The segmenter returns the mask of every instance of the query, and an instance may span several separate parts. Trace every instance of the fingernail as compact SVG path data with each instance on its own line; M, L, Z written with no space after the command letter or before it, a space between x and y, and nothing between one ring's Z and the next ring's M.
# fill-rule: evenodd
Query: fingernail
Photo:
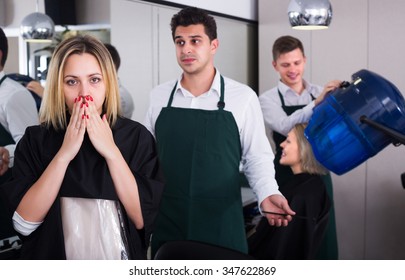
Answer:
M83 102L80 106L81 109L83 106Z
M90 95L90 100L93 101L93 99Z
M87 102L86 103L86 107L88 107L89 106Z
M83 113L82 118L83 120L85 116L85 115Z
M89 119L89 115L86 115L87 119Z
M89 96L84 97L87 99L85 100L89 100Z
M76 103L77 99L76 97L74 100L74 103Z
M81 96L79 96L78 99L79 102L81 100Z

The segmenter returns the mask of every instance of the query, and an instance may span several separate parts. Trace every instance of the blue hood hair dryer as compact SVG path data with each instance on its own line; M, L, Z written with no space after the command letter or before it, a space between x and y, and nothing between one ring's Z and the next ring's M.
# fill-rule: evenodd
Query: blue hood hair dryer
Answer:
M395 145L405 144L405 104L404 97L394 85L382 77L368 70L360 70L352 75L352 82L343 82L341 87L328 94L322 102L314 108L313 114L305 131L305 135L313 148L314 154L318 161L328 169L338 175L348 172L379 152L391 143Z

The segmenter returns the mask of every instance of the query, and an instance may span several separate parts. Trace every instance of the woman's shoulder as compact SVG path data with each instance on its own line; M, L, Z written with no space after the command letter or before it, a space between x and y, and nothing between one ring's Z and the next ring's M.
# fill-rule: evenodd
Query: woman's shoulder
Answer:
M25 153L29 152L41 154L54 155L55 151L59 149L64 136L64 131L57 131L44 125L36 125L27 127L23 136L18 143L17 150Z
M26 128L25 135L26 135L31 138L40 138L49 135L49 133L53 133L50 131L54 129L51 129L47 128L44 124L42 124L38 125L29 126Z
M296 194L300 194L309 195L315 192L316 193L323 192L324 189L325 191L325 185L320 175L311 174L307 173L301 173L299 174L295 174L282 189L287 192L291 192Z
M125 127L132 128L136 128L143 127L143 125L139 122L122 116L117 118L117 121L115 125L116 128L121 128Z
M300 176L300 180L301 184L305 185L308 187L319 189L324 189L325 187L324 181L322 179L321 175L317 174L302 173L297 176Z
M137 121L123 117L119 117L113 129L114 133L124 133L129 132L139 134L144 134L149 135L149 134L153 137L149 131L144 125Z
M155 148L155 140L152 134L147 130L145 126L138 122L130 119L124 118L119 118L113 128L113 134L114 140L116 144L120 149L125 156L129 156L135 154L142 151L144 152L148 150L153 151Z

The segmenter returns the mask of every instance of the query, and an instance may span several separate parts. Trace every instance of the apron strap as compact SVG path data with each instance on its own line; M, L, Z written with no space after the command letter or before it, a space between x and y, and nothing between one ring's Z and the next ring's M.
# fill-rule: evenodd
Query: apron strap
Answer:
M278 88L278 93L281 101L282 107L285 107L285 104L284 99L279 89ZM316 99L311 92L310 94L312 101Z
M3 82L7 77L7 75L4 75L0 81L0 86Z
M173 99L174 94L176 90L177 84L177 82L176 82L173 88L168 102L167 107L171 107L171 106Z
M225 106L224 97L224 95L225 85L223 76L221 74L220 79L221 84L220 89L221 93L220 94L220 99L217 105L217 107L220 109L218 110L223 110ZM170 95L169 101L168 102L167 107L171 107L173 99L174 94L176 90L177 85L177 81L174 86Z
M280 98L282 107L284 108L285 106L284 98L283 97L279 89L278 88L278 93Z
M5 146L11 144L15 144L14 140L11 135L5 128L1 123L0 126L0 146ZM0 86L3 82L7 77L7 75L4 75L0 80Z
M224 92L225 88L224 79L222 75L220 77L221 86L220 87L221 94L220 92L220 101L217 103L217 107L220 109L218 110L223 110L225 106L224 97Z

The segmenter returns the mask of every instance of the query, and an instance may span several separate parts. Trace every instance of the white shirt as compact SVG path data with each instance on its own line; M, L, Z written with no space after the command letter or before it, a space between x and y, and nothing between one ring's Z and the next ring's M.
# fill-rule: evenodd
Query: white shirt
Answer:
M14 140L15 144L4 146L9 151L10 157L10 162L9 167L12 167L14 162L14 153L16 145L23 135L27 126L38 125L39 123L38 113L34 99L29 91L19 83L7 77L0 86L0 122L3 126L10 134ZM0 71L0 80L5 75L4 71Z
M224 76L225 88L225 93L224 97L225 106L224 110L230 111L235 119L239 132L242 150L242 159L243 171L249 183L257 197L259 205L267 197L274 194L280 194L275 178L275 174L273 162L274 155L265 133L263 118L257 96L251 88L245 85L225 77ZM209 110L218 110L217 106L220 96L220 72L217 70L211 89L207 92L197 97L193 95L181 86L180 82L177 83L176 89L171 107L176 107ZM145 119L144 124L153 135L155 135L155 124L162 108L167 106L168 101L176 81L170 81L156 87L152 90L150 98L150 105Z
M278 86L265 92L259 96L259 99L263 114L266 127L271 131L275 131L287 137L288 132L292 129L295 124L300 123L308 122L312 114L315 104L312 99L311 95L316 98L322 93L323 87L311 84L305 81L304 82L305 90L300 94L298 94L292 89L279 80ZM307 105L304 107L296 111L289 116L284 112L278 92L279 90L284 100L285 106Z

